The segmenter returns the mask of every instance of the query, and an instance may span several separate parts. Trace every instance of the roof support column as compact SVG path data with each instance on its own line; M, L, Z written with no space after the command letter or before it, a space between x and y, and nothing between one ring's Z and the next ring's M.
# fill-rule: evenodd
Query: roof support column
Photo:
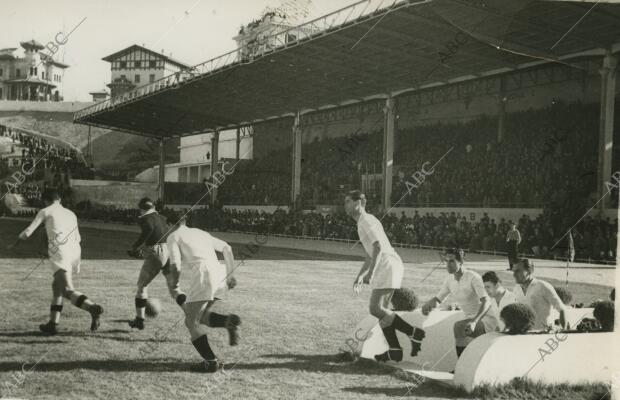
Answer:
M159 174L158 183L159 183L158 190L160 206L163 207L165 204L164 198L165 190L164 191L165 183L165 145L164 138L162 137L159 144L159 171L158 169Z
M499 100L498 106L499 104L498 113L498 121L497 142L501 144L504 138L505 128L506 103L507 99L505 93L505 77L501 75L500 80Z
M219 142L220 130L215 130L212 135L211 146L211 176L212 178L217 170L218 172L218 162L219 156L218 152L219 148ZM210 198L211 198L211 204L215 205L217 198L217 186L214 186L212 190ZM213 183L215 184L218 182L213 179Z
M601 75L601 93L600 112L599 135L598 170L598 196L603 199L599 204L600 210L603 210L609 206L610 199L606 196L607 192L607 187L606 183L611 183L612 165L613 129L614 121L615 91L616 82L617 58L608 51L604 58L602 67L599 71Z
M238 161L240 157L240 145L241 141L240 134L240 129L242 129L238 127L236 131L236 160Z
M300 192L301 166L301 120L301 116L299 111L296 112L292 129L292 173L291 196L291 202L295 208L296 207Z
M390 209L392 206L391 202L393 161L395 125L396 107L396 100L390 95L386 100L386 104L384 110L384 127L382 153L382 185L381 206L384 211Z

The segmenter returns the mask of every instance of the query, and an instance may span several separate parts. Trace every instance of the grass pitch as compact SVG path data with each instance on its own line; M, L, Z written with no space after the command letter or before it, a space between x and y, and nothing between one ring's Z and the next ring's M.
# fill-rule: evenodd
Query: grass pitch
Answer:
M94 334L88 330L90 319L87 313L65 303L58 336L46 337L38 333L38 324L47 321L51 291L50 268L37 255L44 246L37 237L10 254L5 248L27 224L0 219L0 290L3 300L0 310L0 393L7 398L50 399L241 399L368 399L391 398L442 399L473 398L465 393L427 382L410 391L406 383L412 378L394 369L366 361L344 362L337 356L351 330L367 314L368 290L358 297L352 295L351 286L362 258L265 246L237 269L238 286L216 306L221 311L238 313L242 319L240 346L229 348L225 330L211 330L209 337L215 353L230 365L218 374L194 374L187 369L200 359L191 344L178 306L168 297L163 277L157 277L149 289L150 296L161 299L163 310L157 318L148 320L145 331L131 331L126 322L134 315L133 300L140 261L128 259L125 252L136 237L134 233L81 229L83 244L82 274L74 276L74 285L105 308L100 330ZM540 397L540 387L515 383L504 388L481 390L475 396L485 398L528 398L599 399L609 388L604 385L558 386L551 397ZM414 288L422 299L433 296L446 274L438 269L420 284L431 268L407 264L405 285ZM581 284L573 287L573 303L607 297L609 287ZM237 256L243 245L232 243Z

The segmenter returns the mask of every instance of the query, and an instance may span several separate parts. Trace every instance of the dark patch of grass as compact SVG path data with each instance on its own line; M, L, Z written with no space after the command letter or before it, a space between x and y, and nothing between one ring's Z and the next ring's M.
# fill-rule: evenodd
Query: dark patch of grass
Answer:
M510 383L501 385L494 385L486 384L475 388L469 396L475 398L479 398L485 400L543 400L547 399L552 400L607 400L611 399L611 385L603 382L597 383L588 383L570 384L566 383L558 384L547 384L529 379L515 378ZM463 389L458 389L462 395L467 395Z

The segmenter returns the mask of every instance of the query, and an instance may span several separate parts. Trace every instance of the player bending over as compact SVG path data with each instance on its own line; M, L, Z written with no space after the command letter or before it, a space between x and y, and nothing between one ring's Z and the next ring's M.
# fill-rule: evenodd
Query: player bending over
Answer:
M439 304L451 295L454 302L458 303L465 315L466 319L454 323L454 333L457 358L461 355L468 344L475 338L488 332L497 331L499 320L497 308L493 308L489 296L485 290L482 278L478 273L465 268L463 251L459 249L453 249L448 252L447 270L450 275L445 279L442 286L437 295L424 304L421 312L426 315Z
M202 372L215 372L222 366L211 349L207 336L207 327L227 328L229 335L230 346L238 345L238 326L241 322L240 317L234 314L224 315L210 311L211 307L215 302L215 293L226 288L231 289L237 284L233 276L234 266L234 258L231 247L227 243L212 236L203 230L186 227L185 217L181 217L175 225L174 230L168 237L167 242L170 253L170 269L172 275L178 283L182 263L184 272L188 276L189 288L186 301L183 307L185 314L185 323L190 333L192 344L204 360L194 370ZM225 265L221 264L217 258L216 251L224 254Z
M142 234L127 253L139 259L140 250L144 259L137 282L137 290L135 300L136 315L135 319L129 322L130 327L140 330L144 329L145 312L148 295L147 287L161 270L165 277L170 294L180 306L185 302L185 295L178 289L178 282L173 284L173 278L169 272L168 256L168 249L166 245L166 241L169 230L166 219L156 211L154 204L150 199L145 197L140 200L138 206L141 211L139 222Z
M366 196L357 190L349 193L345 198L345 212L356 221L359 238L367 254L366 259L354 283L353 288L356 293L360 292L362 284L370 284L372 288L369 307L370 314L379 319L379 323L381 327L389 346L389 350L384 353L375 356L376 361L401 361L403 357L403 352L396 335L396 330L403 332L409 337L412 347L411 356L415 356L421 348L421 343L425 335L424 330L411 326L388 307L395 289L400 289L404 271L402 260L391 245L379 220L374 216L365 212Z
M43 222L44 222L48 240L48 247L49 263L53 273L52 291L53 295L50 310L50 319L48 323L39 325L41 331L48 334L56 334L58 325L63 307L63 297L69 299L73 305L90 313L91 317L91 331L96 331L100 323L100 316L103 312L103 308L89 300L86 295L74 289L72 281L72 269L76 268L79 273L81 254L80 237L77 219L74 213L61 205L60 197L58 191L54 189L47 189L42 196L46 207L40 210L33 221L19 236L16 244L8 247L13 248L19 241L28 239Z

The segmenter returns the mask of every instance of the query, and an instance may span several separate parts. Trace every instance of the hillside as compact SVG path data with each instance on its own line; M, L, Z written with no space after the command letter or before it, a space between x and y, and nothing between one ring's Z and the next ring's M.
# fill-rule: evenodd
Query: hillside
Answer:
M97 170L106 170L111 169L121 173L138 173L158 162L158 146L150 145L145 138L128 134L95 127L91 127L93 162ZM73 113L69 112L11 111L0 111L0 124L29 129L57 137L78 147L86 154L88 139L88 126L73 124ZM178 162L178 152L179 138L166 143L167 163Z

